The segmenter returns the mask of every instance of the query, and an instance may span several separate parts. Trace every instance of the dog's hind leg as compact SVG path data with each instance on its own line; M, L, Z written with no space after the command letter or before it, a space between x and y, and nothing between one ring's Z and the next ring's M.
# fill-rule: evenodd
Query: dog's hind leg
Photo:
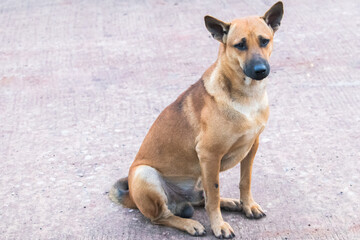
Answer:
M220 208L227 211L242 211L242 206L239 199L229 198L220 198ZM197 183L196 189L198 190L194 191L194 196L198 196L197 197L195 201L191 201L192 206L198 207L202 207L205 206L205 201L203 192L202 187L202 183L200 178Z
M194 236L205 235L205 228L197 221L176 216L169 210L168 205L169 200L164 190L163 185L164 182L161 176L157 170L149 166L142 165L130 170L129 178L129 190L131 197L143 215L151 220L154 224L158 224L173 227L183 231L185 231ZM189 211L186 203L184 206L179 208L183 211Z
M241 212L242 210L242 205L239 200L240 199L226 198L220 198L220 208L226 211L230 211ZM193 207L204 207L205 205L205 200L201 200L203 201L191 203Z
M158 224L176 228L180 230L185 231L191 235L194 236L201 236L206 234L205 228L204 228L202 224L195 220L182 218L174 215L172 215L167 217L163 217L155 221L152 221L156 224Z
M240 199L226 198L221 198L220 201L220 205L221 209L228 211L238 211L238 212L242 211L242 206L239 200Z

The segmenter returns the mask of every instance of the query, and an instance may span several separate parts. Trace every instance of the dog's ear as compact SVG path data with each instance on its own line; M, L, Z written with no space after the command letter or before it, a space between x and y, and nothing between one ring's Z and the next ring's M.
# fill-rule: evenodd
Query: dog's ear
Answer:
M283 15L284 12L283 7L283 3L280 1L275 4L267 11L263 17L262 17L267 24L272 28L275 33L278 28L279 28Z
M226 37L228 33L230 26L230 24L228 23L223 22L211 16L208 15L204 17L206 27L211 34L214 38L215 39L225 44L226 42Z

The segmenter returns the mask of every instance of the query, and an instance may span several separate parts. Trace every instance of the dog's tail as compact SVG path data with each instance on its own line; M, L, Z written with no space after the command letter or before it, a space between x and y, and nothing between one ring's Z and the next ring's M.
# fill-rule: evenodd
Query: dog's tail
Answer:
M124 178L122 178L117 181L112 187L109 193L109 198L114 202L128 208L133 208L133 209L137 208L135 203L134 202L131 198L129 194L128 179L128 177Z

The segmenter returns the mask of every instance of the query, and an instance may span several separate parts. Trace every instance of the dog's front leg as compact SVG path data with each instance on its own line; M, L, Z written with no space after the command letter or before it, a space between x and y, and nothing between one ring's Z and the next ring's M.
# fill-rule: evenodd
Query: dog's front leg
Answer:
M211 223L211 227L214 234L217 238L232 238L235 236L234 232L232 228L228 223L223 220L222 215L220 209L220 202L219 179L220 165L221 161L221 157L216 154L202 149L202 150L198 152L200 162L202 178L202 182L205 193L205 208L209 217Z
M258 148L259 142L259 137L257 137L250 151L246 157L241 161L241 177L239 186L240 190L240 201L242 205L242 208L247 218L254 218L258 219L266 215L260 206L260 205L256 203L253 199L251 191L251 179L252 167L256 152Z

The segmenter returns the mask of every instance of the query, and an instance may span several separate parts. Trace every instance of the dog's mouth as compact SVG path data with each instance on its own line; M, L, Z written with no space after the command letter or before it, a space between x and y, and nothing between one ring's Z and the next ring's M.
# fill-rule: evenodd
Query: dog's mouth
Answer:
M268 63L269 62L264 59L260 58L254 58L249 61L249 62L245 64L245 66L243 70L244 74L248 77L255 80L261 80L265 78L269 75L270 71L270 67Z

